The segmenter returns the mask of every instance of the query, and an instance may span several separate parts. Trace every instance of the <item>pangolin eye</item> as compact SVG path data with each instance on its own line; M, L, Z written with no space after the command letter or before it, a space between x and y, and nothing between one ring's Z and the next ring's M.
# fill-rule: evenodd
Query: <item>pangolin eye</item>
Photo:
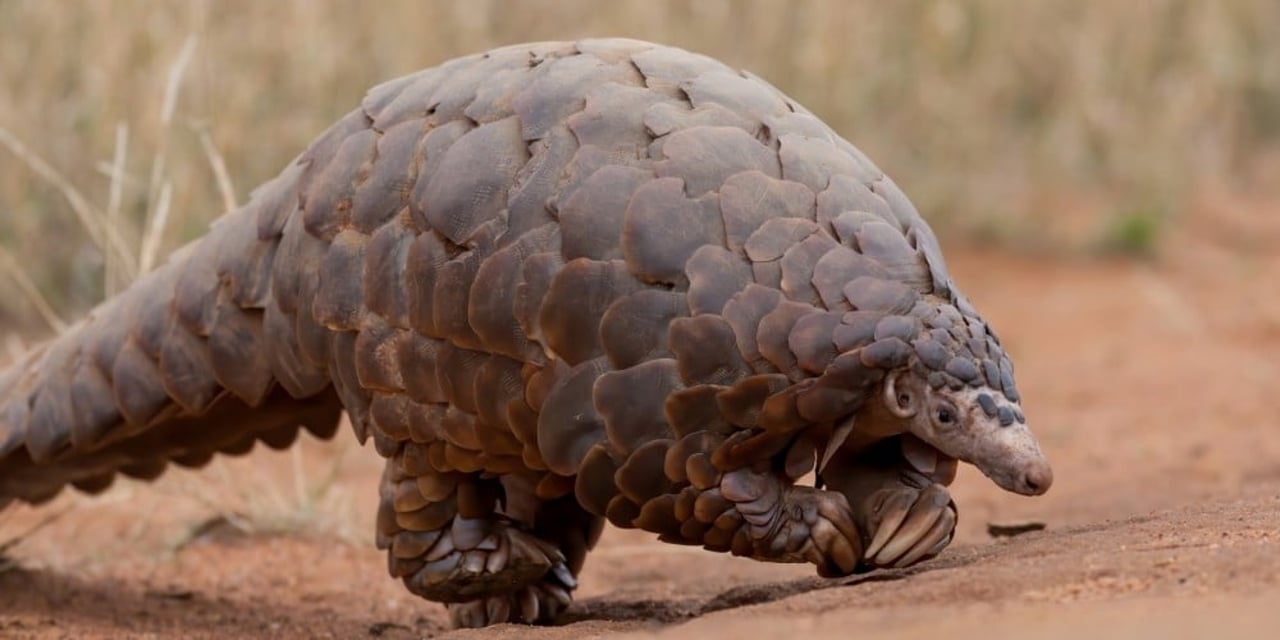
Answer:
M951 424L956 420L953 412L950 408L944 407L940 407L937 411L937 419L940 424Z

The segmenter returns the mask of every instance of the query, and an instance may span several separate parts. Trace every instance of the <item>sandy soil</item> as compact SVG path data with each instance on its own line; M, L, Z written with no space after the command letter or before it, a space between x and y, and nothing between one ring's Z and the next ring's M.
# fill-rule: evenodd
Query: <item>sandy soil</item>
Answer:
M65 495L42 509L12 508L0 515L0 542L54 514L57 519L7 551L12 566L0 572L0 637L455 637L459 638L704 637L967 637L1273 637L1280 624L1280 452L1275 395L1280 376L1280 297L1269 295L1280 272L1280 221L1236 225L1220 214L1212 225L1190 219L1156 263L988 254L975 250L950 252L953 271L1014 354L1029 417L1056 468L1052 492L1035 500L1002 493L972 469L964 469L953 490L962 514L956 543L939 558L906 570L824 582L806 567L768 565L662 544L634 531L610 530L588 562L577 602L557 628L503 626L476 632L449 632L442 608L415 600L384 573L384 559L370 544L378 456L349 442L305 443L291 453L260 452L195 473L173 472L152 485L122 483L100 498ZM988 522L1046 522L1047 530L998 541L985 533Z

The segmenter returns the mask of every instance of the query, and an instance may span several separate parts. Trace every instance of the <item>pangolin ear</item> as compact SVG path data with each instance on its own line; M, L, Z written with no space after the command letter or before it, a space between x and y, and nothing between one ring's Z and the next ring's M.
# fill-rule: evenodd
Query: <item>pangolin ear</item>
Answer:
M922 400L910 389L898 384L900 377L908 372L904 369L900 369L890 373L885 380L883 390L883 400L886 407L893 415L903 419L909 419L915 415L919 404Z

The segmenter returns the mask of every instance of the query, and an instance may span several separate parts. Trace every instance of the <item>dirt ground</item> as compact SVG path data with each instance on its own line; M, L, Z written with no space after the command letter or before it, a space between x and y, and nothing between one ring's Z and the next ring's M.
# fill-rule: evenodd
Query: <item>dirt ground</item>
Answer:
M0 541L13 538L51 515L57 519L7 550L10 567L0 570L0 638L253 637L409 638L772 637L803 633L806 638L1071 637L1273 637L1280 624L1280 435L1276 396L1280 375L1280 296L1271 295L1280 272L1280 222L1263 207L1229 202L1181 224L1155 262L952 250L948 255L955 275L1013 353L1029 419L1055 467L1056 484L1043 498L1006 495L971 468L964 469L953 490L962 515L957 540L941 557L910 569L824 582L803 566L768 565L658 543L635 531L609 530L587 563L577 601L558 628L507 627L448 632L443 608L416 600L384 574L384 559L371 543L377 456L342 437L337 443L305 442L291 453L258 452L199 473L172 472L153 485L123 482L98 499L66 494L41 509L12 508L0 515ZM1046 522L1047 530L993 540L987 523Z

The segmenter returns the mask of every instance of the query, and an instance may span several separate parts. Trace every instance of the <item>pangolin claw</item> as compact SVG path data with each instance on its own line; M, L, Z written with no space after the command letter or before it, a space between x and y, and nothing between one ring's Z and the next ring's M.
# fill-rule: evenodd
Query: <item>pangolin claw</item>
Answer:
M491 551L478 548L459 550L450 533L442 536L435 546L449 550L443 556L434 548L425 556L427 563L415 574L406 578L406 582L414 592L430 599L446 602L462 602L478 596L494 594L507 594L542 579L551 579L572 589L572 584L563 580L562 574L572 575L565 566L565 557L556 547L532 535L504 523L497 526L494 535L498 538L497 548Z
M452 622L456 627L473 628L508 622L532 624L551 623L572 601L571 593L577 587L577 581L560 551L548 543L517 529L504 527L499 530L497 550L489 552L469 551L451 574L436 586L441 590L448 590L455 595L447 605ZM487 553L481 570L475 570L478 565L466 562L467 555ZM475 599L457 602L464 597L476 597Z
M462 628L477 628L500 623L549 624L572 602L572 593L577 581L565 563L556 563L539 582L522 587L514 591L492 595L466 602L447 603L452 625Z
M951 540L959 516L946 488L939 484L932 484L921 490L906 486L887 488L876 492L867 498L867 528L875 532L864 553L865 560L874 567L904 567L939 553Z
M861 552L862 543L846 498L839 493L801 486L794 486L786 489L783 506L775 512L775 517L783 519L775 529L772 537L757 547L765 550L757 554L758 559L775 561L784 560L803 560L817 565L820 574L828 577L847 575L856 570ZM801 540L799 546L791 541Z

